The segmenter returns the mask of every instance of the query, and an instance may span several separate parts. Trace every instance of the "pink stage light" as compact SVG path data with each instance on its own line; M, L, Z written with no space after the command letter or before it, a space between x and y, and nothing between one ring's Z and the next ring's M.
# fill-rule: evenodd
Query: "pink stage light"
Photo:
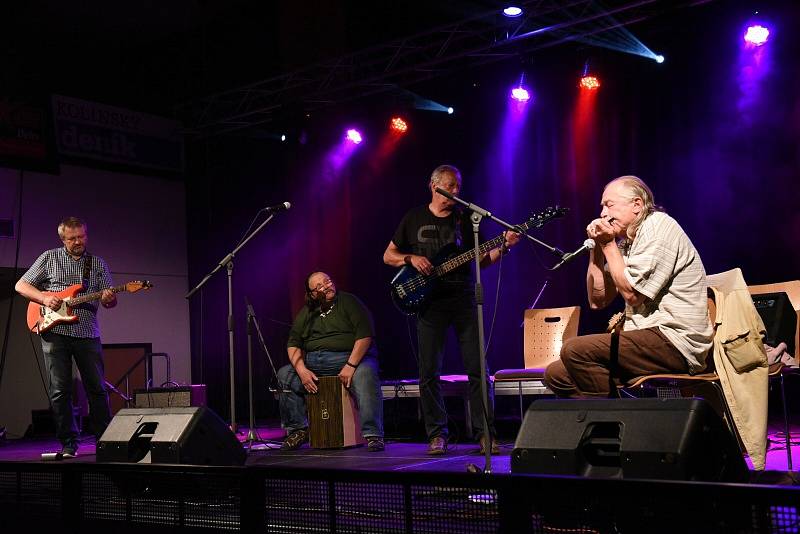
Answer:
M355 129L348 129L346 133L346 139L351 142L355 144L360 144L363 139L359 131Z
M750 25L747 29L743 38L745 42L753 46L760 46L766 43L769 37L770 32L768 28L760 25Z
M513 88L511 92L511 97L516 100L520 102L528 102L530 99L530 93L526 89L521 86Z

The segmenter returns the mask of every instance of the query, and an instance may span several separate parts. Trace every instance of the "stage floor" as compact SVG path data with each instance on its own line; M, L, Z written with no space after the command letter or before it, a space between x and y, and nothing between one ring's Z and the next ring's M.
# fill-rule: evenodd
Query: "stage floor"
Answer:
M262 440L247 444L248 429L240 427L237 436L248 449L247 465L260 466L293 467L312 469L333 469L375 471L429 471L466 472L472 465L482 469L485 463L485 457L480 455L477 443L451 443L445 456L428 456L426 443L387 439L385 452L370 452L363 446L341 449L311 449L307 444L297 451L282 451L279 447L285 432L277 426L261 426L256 429L256 434ZM25 438L0 442L0 462L43 462L42 453L60 451L60 446L54 438L42 439ZM769 431L770 439L765 471L774 473L767 478L779 480L783 478L777 474L787 472L787 456L783 445L782 426L770 424ZM500 454L491 458L491 473L504 474L510 473L510 456L514 443L512 439L499 439ZM81 442L78 457L62 461L72 463L95 462L95 446L93 437L84 437ZM800 426L792 426L793 444L792 449L793 467L796 472L800 467Z

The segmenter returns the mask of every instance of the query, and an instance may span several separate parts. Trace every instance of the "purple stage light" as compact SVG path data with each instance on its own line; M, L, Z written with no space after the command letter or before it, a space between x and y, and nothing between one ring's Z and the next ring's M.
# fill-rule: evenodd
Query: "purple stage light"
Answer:
M516 100L520 102L528 102L530 99L530 94L524 87L519 86L512 89L511 93L511 97Z
M522 15L523 11L520 7L514 6L509 6L505 8L504 7L503 12L504 16L511 18L515 18Z
M768 28L760 25L752 25L747 28L744 37L744 41L750 45L755 46L761 46L767 42L770 32Z
M363 139L359 131L355 129L348 129L346 135L346 139L351 142L355 144L360 144Z

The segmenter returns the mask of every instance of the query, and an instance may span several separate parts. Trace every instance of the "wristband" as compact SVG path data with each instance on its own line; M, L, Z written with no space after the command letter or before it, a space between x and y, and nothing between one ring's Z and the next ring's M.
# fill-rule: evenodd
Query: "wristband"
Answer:
M403 260L404 264L407 265L412 265L411 258L411 256L410 255L406 255Z
M357 364L353 364L349 361L348 361L344 364L351 367L355 369L359 366Z

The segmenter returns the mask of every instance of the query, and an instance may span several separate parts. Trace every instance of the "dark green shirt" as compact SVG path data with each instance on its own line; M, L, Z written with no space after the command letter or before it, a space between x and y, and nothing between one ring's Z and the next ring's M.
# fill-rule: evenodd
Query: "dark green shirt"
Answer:
M369 337L374 338L374 329L371 314L363 303L355 296L346 292L338 291L334 301L333 308L323 317L318 309L311 311L307 305L302 308L296 317L290 332L287 347L297 347L307 352L324 350L331 351L352 351L356 340ZM375 345L374 340L367 354L374 354Z

